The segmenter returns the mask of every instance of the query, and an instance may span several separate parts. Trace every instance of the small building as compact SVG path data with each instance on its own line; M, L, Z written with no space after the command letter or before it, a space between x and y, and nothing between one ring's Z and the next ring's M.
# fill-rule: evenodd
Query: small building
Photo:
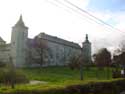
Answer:
M0 36L0 61L3 62L8 62L9 61L10 49L10 44L6 44L6 43Z

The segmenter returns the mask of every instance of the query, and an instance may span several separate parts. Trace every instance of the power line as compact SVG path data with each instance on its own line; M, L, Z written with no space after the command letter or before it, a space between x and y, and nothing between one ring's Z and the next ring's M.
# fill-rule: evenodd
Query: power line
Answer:
M66 8L70 9L71 11L68 10L63 8L64 10L67 11L68 13L70 12L70 13L73 13L71 11L75 12L75 13L77 13L77 14L82 14L79 16L81 19L85 21L85 20L88 21L90 24L92 21L98 24L101 24L95 20L94 20L88 16L87 15L84 15L82 13L64 4L61 2L57 0L54 0L53 2L52 1L46 0L49 1L49 3L59 8L62 8L62 7L59 6L59 5L57 5L57 3L60 4L61 6L65 6ZM83 19L83 16L86 17L87 19ZM55 3L54 1L56 1ZM89 19L89 20L86 20ZM81 15L82 15L82 16ZM81 17L80 16L81 16Z
M83 15L82 13L72 8L67 5L66 5L60 1L58 0L53 0L60 4L68 8L76 13ZM86 15L84 15L85 17L94 22L98 24L100 24L98 22ZM83 16L82 15L82 17L83 17Z
M59 5L59 3L58 2L53 2L54 1L46 0L47 2L59 8L62 8L61 6L65 6L62 4ZM64 10L71 13L71 11L68 10L63 8ZM61 5L61 6L60 6Z
M109 25L107 25L107 23L105 24L101 22L99 23L98 19L96 22L95 19L92 19L92 17L91 16L84 15L83 13L85 13L85 12L82 12L82 11L80 12L80 10L77 9L77 10L74 8L71 7L71 6L69 6L63 2L61 2L61 0L48 0L49 2L51 2L52 5L56 6L56 7L58 7L58 8L62 8L62 5L64 8L63 9L65 8L66 11L72 13L74 12L81 15L80 15L83 18L83 15L85 17L86 16L87 19L89 19L89 23L91 21L92 22L92 21L100 25L100 26L104 27L104 29L106 29L106 31L111 31L112 30L112 33L113 31L120 31L119 33L122 33L122 34L120 34L120 37L125 35L123 35L124 32L121 31L120 30L117 30L117 28L115 28L112 26L110 27ZM66 10L66 8L69 8ZM110 36L107 36L107 37L110 37ZM68 9L70 9L70 11ZM61 7L60 6L61 5ZM73 11L71 12L71 11ZM92 28L90 27L90 28ZM62 0L63 1L63 0ZM91 18L90 18L91 17ZM83 19L82 19L83 20ZM85 19L86 20L86 19ZM101 20L101 19L100 19ZM88 21L88 20L87 20ZM113 27L113 28L112 27ZM81 43L81 42L80 43Z
M97 20L102 23L118 31L122 32L122 31L116 28L109 24L108 24L102 20L96 17L85 10L79 7L67 0L63 0L72 6L85 13Z
M67 0L62 0L71 6L73 6L74 8L76 8L76 9L74 9L68 6L69 6L58 0L54 0L55 2L63 6L67 7L69 9L75 12L74 12L79 14L82 15L83 18L83 16L90 20L102 26L102 25L104 26L104 25L110 27L111 30L110 31L112 30L120 31L120 33L125 33L121 31L119 29L113 27L114 27L106 23L100 19L94 16L86 11L78 7L78 6L75 5ZM87 15L84 15L83 13L87 14ZM59 6L57 6L57 4L56 5L58 8ZM51 2L52 5L53 3ZM78 12L77 10L79 10ZM49 0L48 1L50 2ZM81 11L79 12L79 11ZM81 13L81 12L83 12ZM54 4L55 5L55 4ZM77 9L77 10L76 9ZM66 10L67 11L67 10ZM69 12L69 11L68 12ZM91 18L90 17L91 17ZM106 29L106 28L105 28Z

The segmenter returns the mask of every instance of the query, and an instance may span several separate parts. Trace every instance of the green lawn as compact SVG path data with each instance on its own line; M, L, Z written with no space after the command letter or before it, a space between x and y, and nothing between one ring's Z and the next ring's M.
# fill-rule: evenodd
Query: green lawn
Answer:
M80 71L78 70L72 70L67 67L46 67L44 68L28 68L22 69L23 73L25 73L29 79L34 80L39 80L46 81L52 83L64 83L66 81L80 80ZM108 71L106 69L102 70L98 70L97 68L93 67L89 69L89 70L85 68L83 70L84 80L107 80L112 79L111 76L112 76L111 72L111 68L110 71L106 72ZM107 74L108 72L109 76Z
M84 79L82 82L80 79L80 71L78 70L72 70L67 67L46 67L44 68L27 68L19 69L31 80L35 80L44 81L48 83L46 84L30 85L29 84L21 85L16 85L16 87L17 88L13 89L3 86L0 88L0 92L8 92L16 90L29 90L36 89L34 90L39 89L37 90L42 89L57 88L64 87L68 85L77 84L83 84L91 82L104 81L108 81L112 80L111 73L112 69L110 67L109 76L107 76L107 72L106 67L104 70L100 70L100 72L97 68L93 67L89 69L89 70L85 68L83 70L84 75ZM98 72L98 76L97 74Z

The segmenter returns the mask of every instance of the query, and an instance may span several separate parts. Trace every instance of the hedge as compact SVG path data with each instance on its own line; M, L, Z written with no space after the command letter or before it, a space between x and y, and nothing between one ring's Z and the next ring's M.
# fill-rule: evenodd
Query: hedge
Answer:
M111 81L95 82L91 82L87 84L83 84L77 85L66 86L65 88L53 88L46 90L41 90L43 89L39 90L19 90L8 93L2 93L5 94L121 94L119 93L125 90L125 79L120 79L118 80Z

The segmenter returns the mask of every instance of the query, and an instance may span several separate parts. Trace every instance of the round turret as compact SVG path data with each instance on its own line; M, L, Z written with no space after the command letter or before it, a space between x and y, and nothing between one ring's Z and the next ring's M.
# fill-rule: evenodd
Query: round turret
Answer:
M91 44L88 39L88 34L86 34L86 36L85 40L82 45L82 53L85 63L91 63Z
M11 44L11 52L13 61L16 67L21 67L25 65L26 61L26 51L25 51L27 47L26 45L27 41L28 33L28 29L25 25L22 19L22 15L21 15L19 20L18 21L12 28Z

